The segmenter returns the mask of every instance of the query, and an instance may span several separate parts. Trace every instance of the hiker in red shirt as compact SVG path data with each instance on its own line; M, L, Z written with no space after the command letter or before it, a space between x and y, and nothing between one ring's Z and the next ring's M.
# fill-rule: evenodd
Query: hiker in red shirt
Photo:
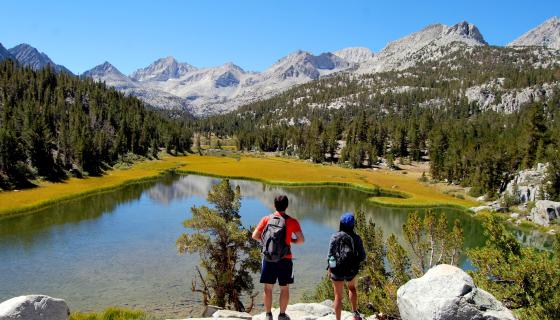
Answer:
M252 235L253 239L261 241L263 248L263 258L260 282L264 284L264 302L266 314L265 320L274 320L271 312L272 304L272 293L274 285L277 281L281 289L280 296L280 312L278 320L290 320L289 316L285 313L289 300L289 284L294 283L293 268L291 249L291 243L300 244L304 242L304 236L298 221L284 213L288 206L288 198L284 195L275 197L274 202L276 212L268 216L263 217L255 229Z

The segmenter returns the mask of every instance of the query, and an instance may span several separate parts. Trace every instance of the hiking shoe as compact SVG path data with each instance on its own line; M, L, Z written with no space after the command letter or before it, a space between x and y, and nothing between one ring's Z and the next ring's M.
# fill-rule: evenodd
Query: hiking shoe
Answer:
M353 320L362 320L362 318L359 312L360 311L354 311L353 314Z
M267 313L266 312L265 319L266 320L273 320L273 316L271 312Z
M279 313L278 320L291 320L289 316L285 313L281 313L280 315Z

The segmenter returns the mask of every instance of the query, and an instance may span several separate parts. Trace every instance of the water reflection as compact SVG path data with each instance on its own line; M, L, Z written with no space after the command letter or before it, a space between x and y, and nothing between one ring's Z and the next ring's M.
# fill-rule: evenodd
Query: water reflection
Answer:
M183 231L181 222L190 216L190 207L206 204L205 199L210 187L220 179L192 175L180 177L166 177L159 181L132 185L109 193L99 194L59 204L31 215L0 220L0 301L22 294L39 293L65 298L73 310L97 310L110 305L122 305L143 308L159 314L186 316L200 298L190 292L190 283L197 260L195 256L176 256L175 239ZM272 200L275 195L285 193L290 199L289 213L299 219L307 239L306 244L294 248L296 283L293 290L295 298L314 286L324 274L323 262L330 235L338 227L338 218L342 212L363 208L374 222L384 230L385 236L394 233L401 237L401 227L410 211L410 209L380 208L367 201L368 194L353 189L328 187L277 187L249 181L231 181L240 187L243 198L241 212L243 224L255 225L262 216L272 211ZM480 223L461 212L445 210L450 222L457 218L461 220L465 231L465 245L472 248L485 242ZM525 242L538 246L547 240L540 233L517 231L517 236Z

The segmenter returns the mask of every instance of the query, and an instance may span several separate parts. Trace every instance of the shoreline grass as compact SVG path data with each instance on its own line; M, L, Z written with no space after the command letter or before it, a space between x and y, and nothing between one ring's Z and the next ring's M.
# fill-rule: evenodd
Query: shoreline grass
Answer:
M376 194L370 200L379 205L397 207L451 207L457 209L465 209L477 203L467 199L461 199L443 193L435 187L418 182L414 175L405 175L394 172L378 171L363 169L353 169L317 164L292 159L269 157L268 158L243 156L239 159L226 157L213 157L193 155L186 159L174 158L164 159L170 161L175 161L178 173L197 174L211 176L258 181L273 185L298 186L335 186L348 187Z
M175 169L170 163L159 160L152 160L136 163L131 168L109 170L105 175L98 177L88 177L83 179L71 178L63 182L55 183L46 182L41 184L36 188L14 191L6 191L0 192L0 219L27 214L31 214L52 205L96 194L108 192L132 184L146 182L152 180L157 180L169 172Z
M316 164L298 160L272 157L253 157L244 155L238 158L192 155L175 157L165 156L160 160L143 161L135 164L131 168L109 170L105 176L80 179L72 178L62 183L42 183L36 188L17 191L0 192L0 219L17 215L29 214L54 204L98 193L108 192L126 185L157 179L171 171L181 174L194 174L226 178L257 181L268 184L292 187L305 186L326 186L350 188L373 194L369 200L380 206L401 207L430 207L462 209L475 205L475 202L444 194L436 188L419 182L411 175L361 169L352 169Z

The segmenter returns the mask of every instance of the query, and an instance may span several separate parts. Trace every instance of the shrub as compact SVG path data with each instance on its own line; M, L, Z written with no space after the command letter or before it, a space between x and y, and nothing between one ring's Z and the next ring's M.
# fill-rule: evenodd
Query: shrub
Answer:
M515 237L494 217L490 217L485 224L486 232L488 239L485 247L469 250L468 255L477 271L471 272L476 284L491 293L505 304L508 308L512 309L521 320L545 319L560 319L560 311L557 306L560 301L560 249L559 236L556 237L555 252L543 251L528 247L522 247Z
M417 180L420 182L424 182L422 183L428 182L428 179L425 173L426 172L422 172L422 174L420 178Z
M147 316L143 311L133 310L115 307L111 307L99 313L83 313L75 312L70 315L69 320L141 320L150 319L151 317Z

